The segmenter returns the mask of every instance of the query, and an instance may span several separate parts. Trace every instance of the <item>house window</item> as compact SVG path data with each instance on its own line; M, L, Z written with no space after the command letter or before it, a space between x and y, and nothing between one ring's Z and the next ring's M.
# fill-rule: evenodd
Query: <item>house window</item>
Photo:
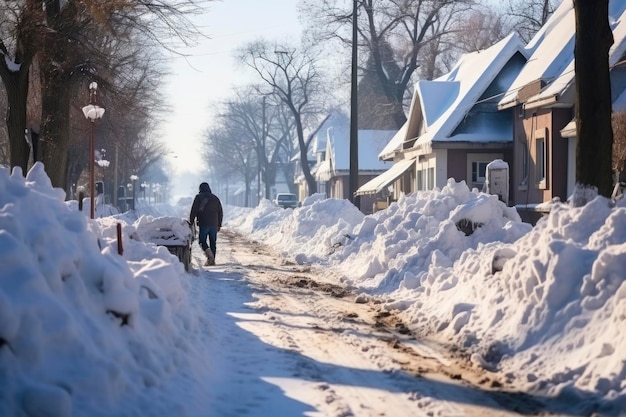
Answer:
M545 165L545 139L539 137L536 142L536 154L537 162L536 166L537 170L536 175L538 183L545 181L545 172L546 174Z
M434 189L435 181L435 168L425 168L427 169L417 170L417 190L423 191L426 190L430 190Z
M522 159L522 180L519 185L519 189L526 189L528 184L529 168L529 160L530 162L528 145L526 143L522 143L522 149L521 153Z
M417 173L417 190L424 190L423 172L422 170L418 170Z
M326 181L322 181L324 182L318 182L318 193L325 194L326 194Z
M486 168L489 163L496 159L503 159L503 154L495 154L467 153L466 178L466 183L470 189L476 188L481 191L486 180Z
M488 162L472 162L472 182L475 184L480 183L484 183L486 178L486 168L488 164Z
M430 168L428 171L428 189L433 191L434 187L435 172L434 168Z
M536 130L535 149L535 155L536 163L535 168L536 184L538 188L544 189L546 186L547 164L547 146L546 142L547 134L547 128Z

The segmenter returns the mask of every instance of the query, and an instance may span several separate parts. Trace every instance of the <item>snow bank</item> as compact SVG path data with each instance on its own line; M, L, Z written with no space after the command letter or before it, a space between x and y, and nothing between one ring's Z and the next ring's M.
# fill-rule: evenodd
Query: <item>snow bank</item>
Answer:
M365 217L356 211L349 203L315 196L293 211L278 213L266 206L242 213L247 225L241 230L280 249L284 254L302 260L321 263L338 271L358 290L380 299L388 310L398 310L411 329L417 334L456 345L472 357L476 365L497 372L529 389L555 396L565 391L574 396L589 393L605 398L609 408L625 410L626 404L626 199L613 208L608 200L598 197L580 209L555 203L551 213L534 228L522 222L514 208L507 207L494 196L469 190L465 183L450 180L443 189L406 196L383 211ZM240 217L230 224L236 228L243 223ZM278 236L271 233L277 226L281 232Z
M0 333L0 415L101 416L128 414L146 415L164 412L154 403L155 393L168 396L168 385L174 381L178 384L199 378L205 367L191 343L199 324L195 314L185 303L187 285L178 278L183 274L182 265L165 249L124 237L124 257L117 254L116 229L114 220L104 218L101 223L89 221L84 214L67 208L63 190L53 188L41 164L36 162L25 179L18 168L10 175L7 169L0 168ZM178 415L177 408L190 398L182 397L171 403L170 415Z

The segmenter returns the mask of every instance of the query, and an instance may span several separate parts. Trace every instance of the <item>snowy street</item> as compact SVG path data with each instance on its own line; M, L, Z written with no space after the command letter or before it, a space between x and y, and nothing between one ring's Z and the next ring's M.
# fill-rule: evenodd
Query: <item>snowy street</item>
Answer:
M622 275L626 257L626 201L612 207L599 197L582 208L555 206L547 219L531 229L498 201L453 181L441 191L406 197L378 215L364 216L348 201L312 196L296 209L283 209L267 201L252 209L227 207L228 218L218 237L217 266L203 267L204 257L197 242L193 242L190 272L167 248L142 239L155 235L150 225L179 224L190 206L145 206L136 211L91 221L66 205L63 193L53 188L39 163L25 177L0 170L0 187L6 190L0 244L0 416L33 417L88 417L360 416L463 416L624 417L626 408L625 332L626 284ZM454 225L460 217L483 225L468 237ZM122 229L123 253L119 253L118 229Z
M554 401L548 406L530 396L512 393L511 387L460 359L451 357L441 348L415 339L398 319L382 310L374 303L354 303L355 295L333 283L336 279L328 279L328 271L287 263L256 242L247 242L237 234L224 230L219 234L217 266L203 267L204 258L196 244L193 249L192 299L202 305L207 314L209 356L213 358L212 379L206 385L210 402L208 416L462 416L509 416L534 414L561 415Z

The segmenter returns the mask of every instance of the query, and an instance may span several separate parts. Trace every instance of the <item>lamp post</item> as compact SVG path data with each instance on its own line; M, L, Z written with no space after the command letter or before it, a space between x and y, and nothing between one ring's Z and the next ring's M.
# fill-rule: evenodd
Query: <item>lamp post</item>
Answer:
M94 219L94 214L95 206L94 202L95 186L94 170L95 158L94 141L95 143L95 121L103 116L105 109L96 105L97 101L97 82L93 82L89 84L90 96L90 104L82 108L85 117L91 121L91 131L89 155L90 161L90 219Z
M133 175L130 176L130 178L132 182L133 202L133 206L132 209L135 210L136 206L136 182L139 178L138 176L133 174Z
M147 182L143 181L141 185L142 196L145 204L146 198L146 188L150 186L149 185Z

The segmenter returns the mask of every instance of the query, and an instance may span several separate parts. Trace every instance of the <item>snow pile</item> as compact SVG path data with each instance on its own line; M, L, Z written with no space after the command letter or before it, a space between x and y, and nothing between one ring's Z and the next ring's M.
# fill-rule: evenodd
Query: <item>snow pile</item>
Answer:
M378 287L381 293L392 291L402 285L413 287L416 279L415 270L423 271L433 260L450 265L467 249L476 247L481 243L493 241L512 242L530 230L530 225L522 223L514 208L507 207L494 196L469 190L464 181L459 183L449 179L447 186L439 191L426 192L402 198L387 209L366 217L347 200L327 199L320 193L306 198L300 208L284 210L264 201L257 208L228 215L229 225L250 237L269 244L298 261L342 265L347 278L359 281L359 286ZM472 229L466 237L465 227Z
M188 409L192 388L207 370L192 342L197 339L198 317L185 303L187 289L179 277L184 274L182 265L165 249L124 237L124 256L117 255L116 222L109 218L101 224L90 222L84 214L70 210L64 202L65 192L53 188L40 163L36 163L25 178L17 168L11 176L6 168L0 168L0 367L0 415L98 416L119 415L180 415L180 410ZM165 408L154 399L160 395L169 398ZM172 395L181 384L189 392L185 395Z
M428 266L433 264L445 267L452 265L468 249L477 248L479 244L494 241L511 243L531 230L531 225L522 223L515 209L507 207L494 196L469 190L464 181L457 183L450 179L444 189L421 193L402 198L387 209L365 218L353 231L354 239L333 257L334 262L351 267L343 269L359 286L371 288L373 292L381 294L391 292L401 287L411 289L417 288Z
M142 215L133 225L139 238L145 242L151 242L160 245L174 245L183 246L187 245L192 241L193 237L191 226L186 218L167 216L154 217L149 215Z
M384 308L397 311L414 334L457 347L477 364L516 384L521 391L533 391L564 400L592 396L585 404L613 416L626 409L626 199L613 206L600 196L579 209L555 203L550 214L534 228L521 222L516 212L492 197L450 180L444 189L407 196L383 211L365 217L348 202L315 195L306 199L299 209L282 209L265 200L255 209L226 208L226 226L268 244L299 262L314 262L326 266L329 278L342 277L367 299L372 298ZM12 174L0 167L0 415L106 416L111 415L201 415L207 408L204 381L210 380L209 356L205 350L210 327L202 318L205 313L189 302L190 280L179 260L165 248L143 239L162 216L184 216L190 207L152 206L92 221L63 202L65 192L54 188L38 162L24 179L18 169ZM117 224L122 223L123 255L118 255ZM572 414L583 415L589 410L578 410Z
M416 334L457 346L473 358L474 364L496 372L526 388L552 395L584 396L587 392L604 397L609 407L626 410L626 199L613 208L608 200L598 197L582 208L572 208L563 204L554 204L551 214L534 228L521 222L517 213L492 196L468 189L464 182L450 180L444 189L407 196L383 211L367 216L353 212L348 202L313 197L304 201L303 207L279 216L263 207L242 213L229 224L237 228L245 217L250 221L244 231L298 259L322 263L341 272L357 290L380 299L388 310L399 310L406 323ZM254 224L263 224L263 233L254 228ZM279 236L270 232L277 228L281 231Z
M320 262L342 242L348 233L352 233L355 226L365 217L356 207L346 200L328 199L322 194L316 194L305 199L300 207L295 209L283 209L264 199L256 208L226 215L229 225L253 239L259 240L271 245L276 249L282 250L284 256L293 257L300 262ZM227 211L231 210L230 206Z
M439 271L435 265L430 267L426 278L422 282L423 294L407 311L414 321L432 332L439 332L481 354L473 356L479 364L485 361L495 368L521 370L512 373L536 388L547 388L551 395L569 387L585 392L594 392L615 400L620 394L623 408L626 388L626 286L624 269L626 265L626 201L612 209L605 198L597 198L581 208L571 208L565 205L555 205L549 217L516 243L508 245L486 245L475 251L469 251L451 268Z

